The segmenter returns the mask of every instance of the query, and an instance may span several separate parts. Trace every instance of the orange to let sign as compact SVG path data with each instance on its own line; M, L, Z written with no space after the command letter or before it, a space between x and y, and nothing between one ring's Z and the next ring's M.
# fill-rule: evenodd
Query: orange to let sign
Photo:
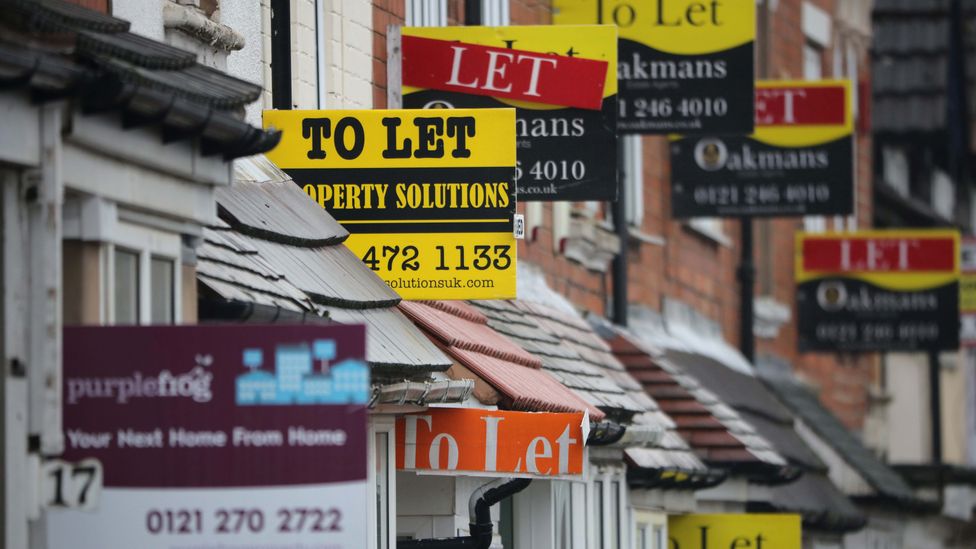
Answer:
M534 413L450 408L446 409L431 409L422 413L405 415L397 418L396 429L397 451L396 460L398 469L450 472L456 471L521 474L527 476L582 475L583 459L583 443L582 422L585 416L580 413Z

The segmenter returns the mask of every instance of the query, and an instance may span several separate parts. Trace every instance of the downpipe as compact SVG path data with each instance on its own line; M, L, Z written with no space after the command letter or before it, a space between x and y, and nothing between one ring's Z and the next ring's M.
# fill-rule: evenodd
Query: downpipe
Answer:
M450 538L414 540L405 540L397 542L397 549L487 549L491 546L493 527L490 510L493 505L523 490L531 483L531 479L518 478L510 480L500 479L481 486L472 493L469 499L469 536Z

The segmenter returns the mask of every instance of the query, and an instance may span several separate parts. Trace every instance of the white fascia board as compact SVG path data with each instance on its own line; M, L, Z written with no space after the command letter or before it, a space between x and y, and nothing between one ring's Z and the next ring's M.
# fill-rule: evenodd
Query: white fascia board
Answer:
M76 112L72 120L72 132L65 139L66 143L75 144L107 156L112 156L131 164L163 172L200 185L228 185L232 182L233 162L224 160L220 155L202 156L194 140L180 140L165 144L158 129L148 127L123 129L116 115L83 115Z
M26 93L0 93L0 118L3 122L4 130L0 132L0 161L21 166L37 166L40 162L40 110L38 106L31 103Z
M117 159L96 153L84 148L66 144L63 153L65 188L83 192L113 201L120 205L174 219L205 225L213 224L216 219L216 205L213 187Z

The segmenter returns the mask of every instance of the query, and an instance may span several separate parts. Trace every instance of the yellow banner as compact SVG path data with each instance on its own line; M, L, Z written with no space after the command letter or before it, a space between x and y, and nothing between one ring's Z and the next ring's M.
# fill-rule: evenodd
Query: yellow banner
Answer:
M554 0L553 23L557 25L576 24L614 24L618 26L620 38L638 42L662 52L681 55L702 54L725 50L751 42L755 39L756 29L755 0L726 0L721 2L689 0Z
M976 312L976 273L963 273L960 278L960 311L965 312Z
M668 518L669 549L767 548L784 549L802 549L800 515L788 514L716 514L714 515L695 515L673 516Z
M264 111L264 126L283 130L282 142L267 155L315 201L351 233L345 244L405 299L498 299L515 297L516 242L513 234L515 207L515 109L458 109L454 110Z
M445 113L409 109L405 110L342 110L330 111L274 110L264 111L263 120L265 128L285 129L279 145L266 156L282 169L309 168L317 169L336 168L401 168L422 167L441 168L502 167L515 165L515 149L514 142L515 114L513 109L458 109Z

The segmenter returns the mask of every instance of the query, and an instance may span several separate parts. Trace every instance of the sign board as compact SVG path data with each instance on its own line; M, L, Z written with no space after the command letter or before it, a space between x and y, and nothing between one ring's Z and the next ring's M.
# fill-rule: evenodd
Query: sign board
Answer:
M960 321L961 325L960 338L960 344L965 347L976 347L976 237L968 236L962 239L961 246L960 306Z
M801 528L801 516L794 514L699 514L668 516L669 549L706 549L749 548L802 549Z
M402 99L404 108L456 108L516 107L517 173L518 198L522 201L552 201L615 200L617 191L617 164L616 115L617 93L617 31L613 25L564 27L542 26L476 27L406 27L402 29Z
M959 232L950 230L891 230L844 233L797 234L795 268L797 286L798 342L800 351L924 351L957 349L959 341Z
M264 126L283 130L282 141L266 155L351 233L345 244L405 299L490 299L515 297L516 247L514 231L515 199L515 109L466 109L446 111L404 110L264 111Z
M514 476L540 477L582 475L585 437L582 423L588 422L583 413L537 413L448 408L432 409L422 413L399 416L396 421L397 469L433 472L501 473Z
M849 81L843 80L806 82L762 81L756 84L756 127L753 135L710 137L678 136L671 139L671 201L673 218L685 218L704 216L768 216L843 215L852 213L854 208L854 143Z
M82 549L112 547L235 547L253 544L256 539L270 546L325 546L352 549L367 545L366 403L369 393L369 372L364 360L365 343L363 326L250 326L74 327L64 329L64 460L80 466L50 469L71 485L64 498L90 499L84 465L97 459L103 486L97 504L87 510L50 508L47 515L49 546Z
M614 24L619 28L618 69L619 88L618 127L620 133L661 134L674 133L697 134L749 134L753 131L754 49L756 18L754 0L727 0L722 2L698 0L554 0L553 22L558 25L571 24Z

